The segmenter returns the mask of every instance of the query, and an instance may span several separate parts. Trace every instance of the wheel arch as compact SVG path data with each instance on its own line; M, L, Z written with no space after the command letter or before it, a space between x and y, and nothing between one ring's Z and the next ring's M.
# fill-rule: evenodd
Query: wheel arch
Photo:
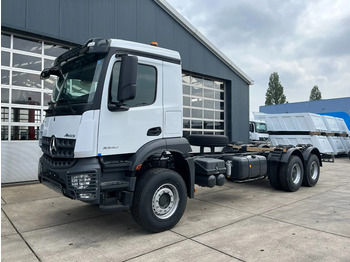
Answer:
M320 164L321 167L322 165L322 161L321 154L318 149L318 148L311 146L313 147L308 147L303 153L304 162L306 163L310 156L312 154L316 155L318 157Z
M194 196L195 173L194 166L194 158L192 157L184 158L183 155L178 152L174 151L170 151L171 153L174 157L175 171L180 174L183 179L185 182L187 190L187 194L189 198L193 198Z
M292 155L296 156L300 158L303 164L304 169L305 167L306 161L305 161L302 153L299 149L295 148L289 148L286 153L282 155L280 162L283 163L288 163L289 160Z
M152 156L157 154L161 154L167 151L171 153L174 157L175 171L180 174L186 184L187 192L188 197L193 198L194 196L194 179L195 181L194 161L193 157L189 154L192 150L186 138L172 138L168 139L160 139L152 141L146 144L139 149L134 155L131 160L130 170L134 173L137 169L138 165L143 164Z
M188 142L185 138L173 138L171 139L158 139L147 143L137 150L137 152L132 156L131 161L130 170L135 171L137 166L141 164L152 155L161 153L165 151L175 152L181 154L186 158L189 157L189 153L192 151L191 147Z

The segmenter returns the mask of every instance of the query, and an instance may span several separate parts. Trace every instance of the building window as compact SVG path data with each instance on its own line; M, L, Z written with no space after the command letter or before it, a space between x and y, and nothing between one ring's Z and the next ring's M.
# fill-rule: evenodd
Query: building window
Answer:
M203 78L205 77L199 77L188 74L183 74L183 124L184 136L186 137L191 134L198 134L221 135L225 135L225 122L224 115L225 107L224 82L213 79Z
M40 73L43 69L51 66L56 57L69 50L69 47L43 41L39 39L32 39L25 37L6 33L2 33L1 38L1 101L2 105L1 110L2 119L1 128L1 140L37 140L40 124L45 114L44 109L46 109L51 98L51 94L54 87L54 80L48 80L44 81L40 80Z

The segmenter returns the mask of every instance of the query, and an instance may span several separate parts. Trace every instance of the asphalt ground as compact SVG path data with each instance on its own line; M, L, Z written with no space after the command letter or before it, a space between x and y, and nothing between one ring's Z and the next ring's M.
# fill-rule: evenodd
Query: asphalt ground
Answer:
M165 261L315 261L350 261L350 158L337 158L334 163L325 163L321 170L321 176L317 185L311 188L303 187L295 193L288 193L272 189L267 180L244 183L226 182L224 186L211 189L199 187L194 199L189 199L184 216L172 230L156 234L150 234L134 222L129 211L104 211L95 206L66 198L40 184L36 184L2 187L1 242L1 261Z

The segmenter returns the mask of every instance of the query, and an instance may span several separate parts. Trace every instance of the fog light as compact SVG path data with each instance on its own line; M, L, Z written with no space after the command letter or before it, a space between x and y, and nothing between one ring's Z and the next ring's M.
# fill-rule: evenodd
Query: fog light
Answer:
M85 189L90 185L91 179L91 175L89 174L83 174L79 175L73 175L71 178L71 182L72 186L76 188L77 189L82 190L80 189Z
M84 194L79 194L79 198L84 199L94 199L95 197L95 195L91 193L82 193Z

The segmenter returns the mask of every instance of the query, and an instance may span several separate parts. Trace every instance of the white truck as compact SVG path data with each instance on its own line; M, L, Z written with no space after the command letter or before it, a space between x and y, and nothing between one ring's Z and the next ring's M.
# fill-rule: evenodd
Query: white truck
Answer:
M268 178L273 188L288 191L296 191L303 185L311 187L317 184L320 174L321 160L319 150L311 146L252 147L248 145L230 145L227 136L195 135L184 138L182 131L182 73L180 56L177 52L153 46L119 40L103 39L92 39L85 44L69 51L58 57L52 67L42 71L41 78L47 80L50 76L57 77L56 88L40 130L39 141L43 154L39 161L38 178L40 182L70 198L97 205L105 209L117 209L130 208L133 218L148 231L159 232L170 229L176 225L183 215L188 198L194 198L195 184L205 187L222 186L227 180L236 181L245 181ZM191 145L200 147L200 153L192 153Z
M259 120L250 120L249 123L249 137L251 142L254 143L267 143L269 139L269 134L267 128L266 122Z

